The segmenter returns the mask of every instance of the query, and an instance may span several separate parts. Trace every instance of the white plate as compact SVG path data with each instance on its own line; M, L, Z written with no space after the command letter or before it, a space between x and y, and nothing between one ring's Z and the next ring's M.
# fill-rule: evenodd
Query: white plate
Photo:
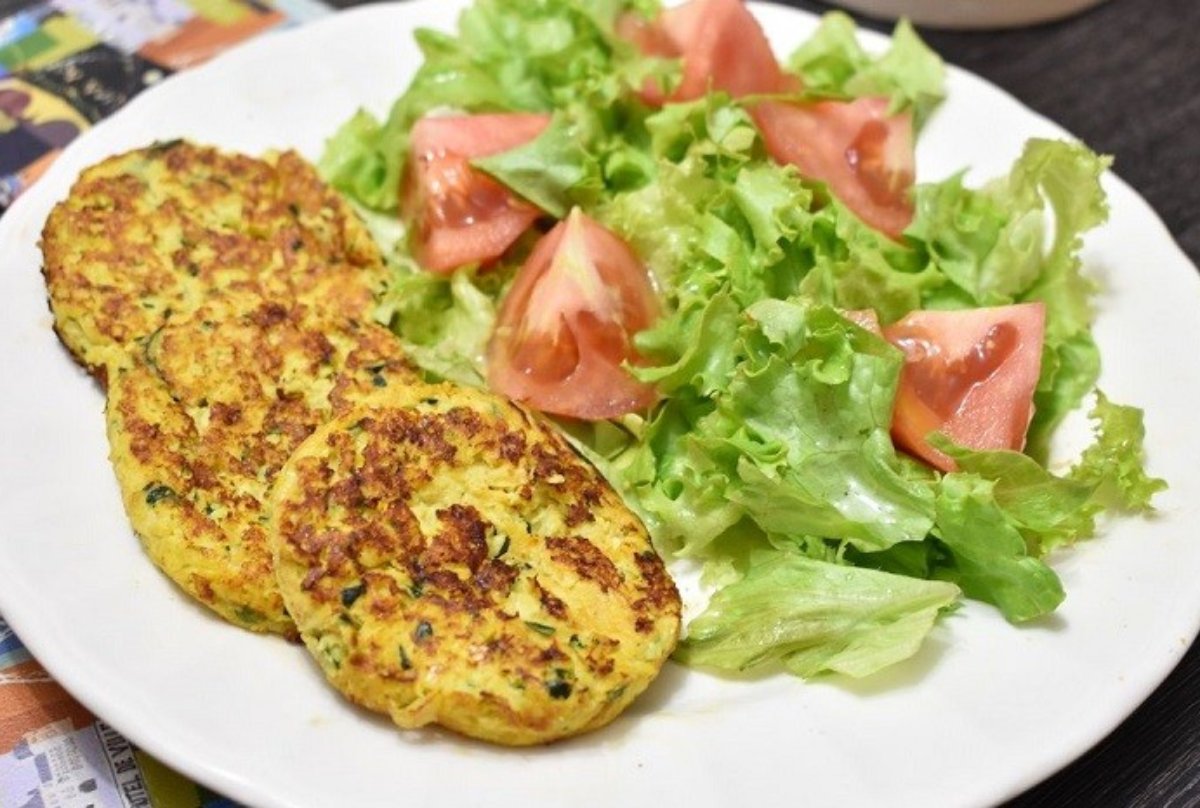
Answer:
M419 63L410 32L419 24L450 29L461 3L423 0L345 12L294 31L264 37L192 72L170 79L79 139L0 223L0 346L4 391L0 401L0 609L37 657L81 701L162 760L222 793L254 805L293 806L513 804L636 805L664 798L691 807L799 800L806 804L970 805L997 801L1035 783L1082 752L1120 722L1169 673L1195 636L1200 616L1199 465L1200 279L1148 206L1115 176L1105 178L1113 205L1112 223L1087 241L1087 262L1106 286L1097 333L1106 361L1103 385L1114 399L1145 406L1152 471L1172 482L1157 519L1116 521L1103 538L1055 559L1069 596L1056 618L1019 630L975 604L943 621L918 657L867 683L807 682L785 677L731 682L672 665L630 712L605 731L546 749L505 752L436 732L404 733L350 706L328 688L302 649L227 626L186 600L146 559L130 531L106 457L101 392L68 358L51 333L36 248L42 221L80 169L107 154L180 135L252 152L290 145L315 158L327 136L361 104L382 113ZM954 69L949 78L950 99L929 127L918 151L921 175L930 180L971 164L975 181L1003 172L1029 136L1065 134L978 78ZM813 30L813 17L777 6L753 7L783 53Z

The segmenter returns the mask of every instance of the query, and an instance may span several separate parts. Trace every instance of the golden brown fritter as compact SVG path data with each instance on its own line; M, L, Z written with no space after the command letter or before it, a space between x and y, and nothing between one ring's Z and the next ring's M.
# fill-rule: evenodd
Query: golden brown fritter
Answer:
M326 186L303 158L291 151L258 159L176 140L112 157L84 171L68 195L51 213L42 233L43 267L58 335L77 360L104 382L107 363L123 361L128 345L154 332L173 314L190 314L214 296L251 288L268 300L310 302L339 315L365 319L388 274L379 253L361 221L336 192Z
M107 417L112 460L130 520L152 560L183 589L229 621L255 631L295 634L275 583L264 504L274 478L294 449L319 425L363 395L382 386L407 384L414 377L388 330L352 320L315 315L302 305L265 302L255 294L215 297L190 317L173 317L110 377Z
M600 727L618 715L655 677L678 640L680 599L644 528L599 474L543 423L497 396L451 385L411 385L383 390L323 426L300 446L281 472L271 499L271 535L276 544L276 570L283 596L305 642L332 684L356 703L388 715L403 728L436 723L470 736L513 746L543 743Z

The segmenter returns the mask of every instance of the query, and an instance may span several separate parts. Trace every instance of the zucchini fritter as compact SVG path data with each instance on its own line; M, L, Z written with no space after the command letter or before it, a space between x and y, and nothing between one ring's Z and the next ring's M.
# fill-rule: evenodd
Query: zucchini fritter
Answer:
M343 318L316 317L300 304L270 303L253 294L215 297L190 317L173 317L110 377L107 418L111 457L131 523L154 562L188 593L231 622L255 631L295 634L275 583L264 505L270 485L289 455L317 426L367 392L386 385L407 383L414 374L401 356L395 337L383 328Z
M384 390L323 425L297 449L278 477L269 508L281 592L305 642L332 684L354 702L387 715L404 728L436 723L469 736L509 745L539 744L600 727L618 715L655 677L678 640L680 598L644 527L597 472L550 429L508 401L480 391L448 385L413 385Z
M109 362L123 360L128 346L158 329L170 316L191 313L211 298L233 291L254 287L265 299L319 303L324 311L365 319L388 274L376 246L356 214L301 156L289 151L259 159L180 141L172 141L114 156L84 171L68 195L51 213L42 233L43 267L58 336L78 361L104 383Z

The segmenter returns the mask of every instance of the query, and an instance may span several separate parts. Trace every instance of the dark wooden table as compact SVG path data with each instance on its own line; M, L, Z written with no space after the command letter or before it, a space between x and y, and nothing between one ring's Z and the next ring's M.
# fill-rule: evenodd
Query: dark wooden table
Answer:
M925 38L946 60L981 75L1061 125L1099 151L1116 156L1115 171L1143 195L1157 211L1194 263L1200 262L1200 46L1194 33L1200 30L1200 0L1110 0L1106 4L1066 21L1013 31L975 32L923 31ZM1010 806L1200 806L1200 645L1194 645L1170 677L1127 721L1080 760L1011 802ZM831 6L808 0L784 0L786 4L819 13ZM885 31L891 27L860 19L864 25ZM354 6L358 0L332 0L335 6Z

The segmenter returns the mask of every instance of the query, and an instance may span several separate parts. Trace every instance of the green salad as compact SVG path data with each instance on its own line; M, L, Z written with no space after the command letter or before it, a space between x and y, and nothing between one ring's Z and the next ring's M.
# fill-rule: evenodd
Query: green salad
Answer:
M910 145L944 96L944 66L904 22L883 54L864 50L849 17L833 12L795 53L752 66L726 81L715 73L735 57L766 59L739 28L732 52L712 17L747 26L738 0L692 0L683 11L664 13L653 0L475 0L452 33L421 30L416 37L425 61L384 121L360 111L329 139L321 168L330 182L362 207L392 256L396 275L378 314L430 377L496 388L497 362L584 362L617 338L602 329L569 345L510 342L507 357L496 343L533 316L547 329L588 321L588 305L561 301L569 292L593 302L631 291L596 287L620 275L608 270L573 275L576 286L529 292L514 305L523 267L544 260L538 245L558 233L562 244L596 244L571 235L580 221L619 237L644 268L654 295L648 327L634 329L619 371L652 395L628 412L544 408L642 517L662 553L701 560L712 601L688 626L676 657L685 663L729 671L773 664L805 677L832 671L862 677L914 654L937 620L965 597L991 604L1014 624L1053 613L1065 596L1060 580L1045 560L1049 551L1095 535L1102 513L1147 511L1164 484L1143 471L1141 411L1109 401L1096 387L1101 360L1091 333L1093 283L1080 268L1081 236L1108 216L1100 179L1110 162L1078 143L1032 139L1007 175L976 189L960 175L913 184ZM957 406L1004 374L996 324L964 360L944 361L922 377L904 375L914 356L892 329L900 323L940 324L975 309L1002 327L1021 304L1036 304L1038 336L1017 435L998 445L953 429ZM533 134L468 154L474 184L430 221L413 186L429 137L446 149L451 136L421 121L479 114L485 141L501 120L518 120ZM963 376L970 360L985 367L927 409L940 417L923 450L902 444L897 425L905 380ZM1094 440L1064 473L1046 469L1051 437L1068 412L1088 407ZM512 231L496 255L434 270L437 229L450 222L455 249ZM559 375L596 396L617 385L609 367L589 385L572 364ZM508 201L485 233L479 207L499 189ZM810 169L806 149L833 153L836 170ZM793 130L774 130L770 110L785 116ZM1011 406L1012 391L994 396L996 406ZM781 160L789 141L800 156Z

